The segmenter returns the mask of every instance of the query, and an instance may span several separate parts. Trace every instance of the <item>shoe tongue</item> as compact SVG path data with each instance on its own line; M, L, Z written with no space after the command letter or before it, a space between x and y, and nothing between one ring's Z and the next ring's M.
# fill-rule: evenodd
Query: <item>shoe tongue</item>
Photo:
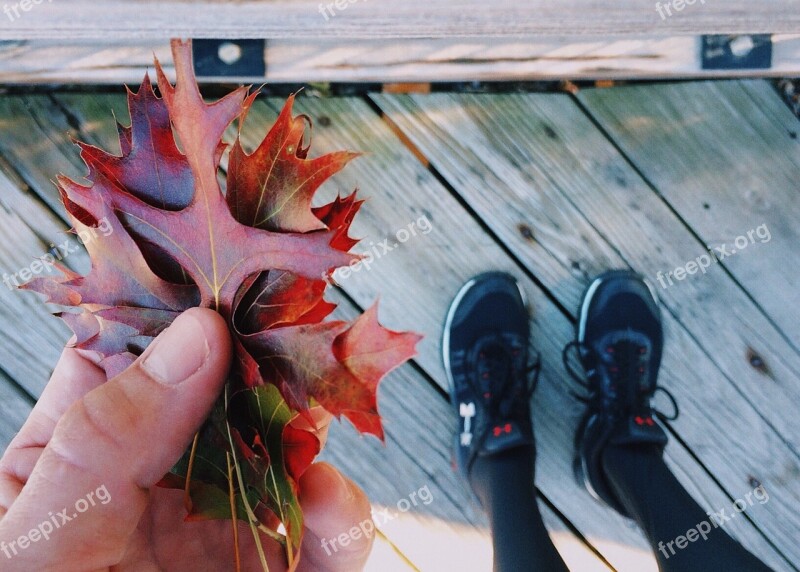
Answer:
M613 384L626 407L636 410L649 410L647 357L650 350L650 342L645 336L632 330L612 332L603 338L595 347L604 370L609 378L609 383Z
M473 355L473 362L483 367L489 366L496 367L500 366L505 367L511 367L513 357L509 342L505 338L498 334L484 336L474 344Z
M501 368L505 371L509 370L511 367L512 358L510 350L499 343L488 344L482 351L484 355L484 361L491 366Z
M519 359L514 354L513 342L500 335L488 335L477 342L474 347L473 360L474 369L480 391L484 398L490 406L495 408L497 414L505 418L509 417L514 409L519 392L516 387L515 359Z
M499 389L498 384L504 383L512 376L512 359L510 353L504 346L497 342L490 342L481 348L478 353L477 363L480 377L481 386L485 392L490 392ZM485 378L483 374L487 374Z

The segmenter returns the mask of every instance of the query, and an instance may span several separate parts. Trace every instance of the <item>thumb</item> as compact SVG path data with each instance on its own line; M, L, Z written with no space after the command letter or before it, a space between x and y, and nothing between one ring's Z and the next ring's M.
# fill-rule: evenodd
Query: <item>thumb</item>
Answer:
M23 490L0 524L0 541L12 541L12 549L0 542L0 560L5 560L13 551L9 569L93 570L113 565L121 559L129 537L135 529L148 502L148 488L154 485L180 457L207 416L223 385L231 360L231 344L227 326L220 315L208 309L194 308L179 316L126 371L90 392L70 407L56 426L54 433ZM43 544L30 550L29 545L36 542Z
M298 572L350 572L363 569L369 555L375 535L375 526L371 516L370 502L364 492L352 481L344 476L332 466L322 461L310 466L302 476L300 482L301 495L300 500L304 516L306 530Z

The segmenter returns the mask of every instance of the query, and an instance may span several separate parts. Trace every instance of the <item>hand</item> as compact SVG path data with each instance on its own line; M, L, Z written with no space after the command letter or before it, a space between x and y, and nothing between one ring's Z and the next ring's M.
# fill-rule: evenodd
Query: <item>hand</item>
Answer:
M231 521L184 522L183 492L153 487L183 453L220 394L231 359L231 343L225 323L217 313L206 309L191 309L179 317L125 372L107 382L103 371L75 349L66 348L43 395L0 461L0 569L8 572L113 570L118 571L222 571L235 569ZM328 556L320 540L337 536L370 517L370 504L362 491L330 465L317 462L301 478L301 503L305 517L305 537L297 571L335 572L361 570L370 551L372 538L361 537ZM249 526L239 522L241 569L247 571L262 571ZM279 543L264 536L262 540L271 572L284 571L288 568Z

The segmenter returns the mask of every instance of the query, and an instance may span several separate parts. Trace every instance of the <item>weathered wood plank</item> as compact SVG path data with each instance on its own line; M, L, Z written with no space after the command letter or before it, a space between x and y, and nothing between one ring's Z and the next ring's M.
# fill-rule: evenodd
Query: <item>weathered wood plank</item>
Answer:
M26 269L31 270L31 264L52 249L52 245L64 246L70 253L61 262L76 271L86 271L89 267L88 257L85 250L72 234L68 234L69 228L42 200L42 195L49 201L54 198L46 192L39 194L22 180L7 159L3 158L0 168L0 217L0 233L3 237L0 247L0 270L8 281L0 286L0 298L3 302L0 312L5 323L27 323L31 315L38 317L49 317L47 309L38 299L37 295L10 288L26 280L18 273ZM0 334L0 366L33 396L39 396L50 373L51 365L61 352L68 330L58 321L45 319L41 327L28 329L4 328ZM6 142L14 140L13 131L18 125L13 119L0 114L0 141ZM9 102L4 98L0 98L0 107ZM19 149L14 149L23 157L26 153ZM55 190L48 180L46 188ZM14 156L16 165L23 165Z
M31 397L23 391L8 377L0 371L0 457L10 442L17 433L33 407L33 402Z
M703 70L700 59L700 38L682 37L570 39L517 38L359 39L269 40L264 53L266 74L258 76L204 78L209 81L253 83L360 82L526 81L548 79L604 79L773 76L786 77L800 74L800 35L777 35L772 37L773 53L770 69ZM154 53L164 65L168 75L173 77L168 42L154 40L120 41L116 38L90 41L41 40L0 43L0 83L9 84L138 84L147 69L152 70Z
M800 173L800 124L768 83L760 81L658 85L657 90L646 87L622 88L612 94L597 90L582 91L578 97L626 155L709 248L726 244L730 255L719 261L741 284L796 348L800 348L800 269L796 247L800 240L800 197L797 190ZM704 280L703 276L686 276L683 281L661 278L670 290L684 289L689 281ZM664 275L692 259L665 260ZM795 433L792 442L800 446L800 433ZM721 273L719 268L709 268L708 273ZM759 227L758 234L746 235ZM695 256L703 255L702 246Z
M398 327L403 327L405 321L400 319L398 319L396 324L394 324ZM322 114L327 114L327 111L323 111L322 113L318 113L318 114L314 116L317 118ZM384 230L384 234L386 228L391 228L391 226L388 226L384 224L382 227ZM409 269L405 267L403 267L400 269L404 272L405 272ZM716 505L723 506L725 505L721 504L717 503L717 504L711 506L718 506ZM405 247L406 246L410 246L410 243L406 245L402 245ZM389 262L389 259L387 259L383 262ZM401 312L396 315L401 316L402 316ZM319 133L318 131L318 135L317 139L319 139ZM332 146L336 147L337 145L335 144ZM337 120L336 124L340 123ZM407 177L407 179L411 180L411 179ZM408 263L408 261L404 261L407 263ZM362 174L362 178L363 180L363 176ZM350 280L349 278L348 283ZM438 355L437 358L438 360ZM355 128L354 126L353 128ZM396 178L395 180L397 180ZM401 178L400 180L402 180ZM374 234L373 232L372 234ZM415 238L414 240L416 240ZM330 117L329 118L330 120ZM319 122L318 123L319 125ZM398 263L399 265L399 262ZM388 296L387 297L388 299Z
M68 331L59 321L52 319L45 305L38 299L38 295L16 289L13 282L24 282L19 276L20 270L30 269L33 262L47 252L49 244L42 240L42 236L55 236L55 225L41 204L22 194L4 174L0 171L0 206L0 264L0 272L5 280L8 276L8 283L0 283L0 323L5 324L0 330L0 367L32 395L38 396L50 374L51 368L57 359L68 336ZM32 220L42 224L41 229L32 229L21 217L20 213L31 216ZM37 216L32 213L32 208L42 208L41 216Z
M0 128L4 136L0 139L0 152L29 186L34 189L52 210L66 219L57 189L52 182L58 174L65 174L77 180L82 179L87 170L81 161L76 148L69 139L68 135L74 135L76 132L65 115L58 112L48 95L31 95L23 97L0 96ZM53 145L59 146L63 152L55 156L51 151Z
M568 395L559 357L561 345L572 336L572 327L561 312L505 254L458 203L396 138L389 128L361 101L349 99L315 100L309 98L298 101L298 110L309 114L319 126L313 138L318 153L340 148L367 149L369 154L335 177L335 186L344 191L357 186L367 186L365 193L373 197L365 206L354 227L356 236L369 236L377 244L385 238L397 243L396 232L424 216L431 222L431 232L416 236L376 260L371 269L340 280L343 288L360 304L368 304L381 292L381 302L390 328L410 324L427 336L420 347L419 364L443 387L445 382L440 355L441 327L449 302L462 283L475 274L491 268L509 271L520 279L535 309L532 324L534 346L541 351L544 362L542 380L532 405L537 422L538 464L537 485L542 492L591 542L616 568L635 562L638 570L655 570L655 564L638 532L631 529L627 522L596 503L588 502L588 494L566 475L571 475L571 436L578 414ZM279 102L270 99L272 110L267 115L261 107L251 110L251 120L265 126L274 118ZM367 251L372 245L363 243L360 251Z
M566 0L557 3L541 0L520 3L512 0L496 0L490 3L479 0L446 0L434 3L423 0L391 2L385 0L321 2L317 0L286 0L226 2L205 0L196 2L164 1L146 7L133 0L108 0L99 4L88 0L63 0L54 3L28 4L28 10L19 10L14 3L0 21L0 39L69 38L162 39L166 37L233 38L315 38L328 37L377 38L424 38L527 35L589 37L614 35L636 38L646 35L693 35L713 33L796 33L800 26L800 13L796 0L779 0L761 3L757 8L745 0L730 0L726 2L700 2L662 17L651 0L621 0L607 5L585 0Z
M566 95L544 95L484 97L439 94L428 96L374 96L375 100L476 212L567 309L577 308L579 296L589 277L606 268L630 266L651 275L670 258L683 259L697 250L697 242ZM661 382L677 395L684 414L673 426L724 486L731 499L750 491L753 477L786 501L764 506L753 516L760 528L776 541L783 552L797 561L794 538L800 525L788 506L797 502L799 489L785 476L797 470L796 429L788 424L772 425L773 413L765 421L765 413L786 407L797 386L796 352L727 276L710 277L691 290L662 292L668 339ZM755 348L768 362L781 363L780 386L764 390L763 376L744 362L747 347ZM763 539L752 532L744 542L763 545ZM695 475L698 468L686 468L686 474Z
M62 258L61 262L73 270L80 271L88 270L89 266L88 255L78 239L70 230L60 217L49 209L36 193L18 176L12 166L0 154L0 204L6 211L16 213L39 238L40 244L37 248L37 254L41 255L54 246L65 247L59 251L68 250L70 256Z

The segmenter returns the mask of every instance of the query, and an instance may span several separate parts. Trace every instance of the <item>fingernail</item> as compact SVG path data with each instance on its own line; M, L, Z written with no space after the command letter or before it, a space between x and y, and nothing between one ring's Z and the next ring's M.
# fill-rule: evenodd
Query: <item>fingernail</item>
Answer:
M189 312L181 315L163 332L152 342L143 355L141 366L145 371L155 379L166 385L176 385L187 379L202 367L208 357L210 349L202 324Z

